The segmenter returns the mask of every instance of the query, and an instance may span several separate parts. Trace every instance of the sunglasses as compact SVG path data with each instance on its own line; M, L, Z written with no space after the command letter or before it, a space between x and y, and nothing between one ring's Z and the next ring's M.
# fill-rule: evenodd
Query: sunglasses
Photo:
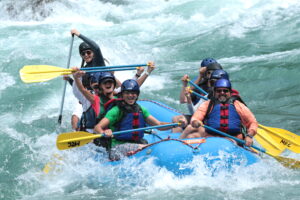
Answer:
M215 91L218 93L223 93L221 92L227 93L231 92L227 89L216 89Z
M81 54L81 56L85 56L85 54L90 55L91 55L92 51L90 50L85 50L87 51L83 51L79 54Z

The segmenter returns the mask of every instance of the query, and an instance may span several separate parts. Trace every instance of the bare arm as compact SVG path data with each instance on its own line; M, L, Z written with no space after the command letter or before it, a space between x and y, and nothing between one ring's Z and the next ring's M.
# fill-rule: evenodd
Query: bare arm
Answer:
M94 132L97 133L101 134L105 132L104 130L108 127L110 122L109 119L105 118L103 118L94 128Z
M155 118L151 115L150 116L146 118L146 123L152 126L161 125L170 124L167 122L161 122ZM170 127L159 128L159 130L168 130L172 128L174 128L170 126Z
M155 68L156 67L154 62L150 62L152 61L148 62L147 72L142 75L137 81L137 82L139 85L140 86L141 86L151 73Z
M76 131L80 130L79 129L78 125L79 119L76 115L72 115L71 120L72 129Z
M76 70L77 70L77 71L73 73L73 78L74 76L75 83L77 86L80 92L84 95L86 99L92 103L90 104L94 104L95 103L95 99L93 94L83 86L82 82L80 78L81 77L86 73L83 71L81 71L77 68L72 68Z
M182 88L180 94L180 102L181 104L189 102L188 101L188 100L185 94L187 85L188 82L186 81L190 78L189 77L187 74L185 75L181 78L182 84Z

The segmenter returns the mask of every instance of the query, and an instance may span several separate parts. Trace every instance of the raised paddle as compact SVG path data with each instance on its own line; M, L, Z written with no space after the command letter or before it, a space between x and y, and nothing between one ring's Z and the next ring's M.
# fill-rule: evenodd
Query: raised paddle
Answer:
M193 91L194 90L190 90L190 93L194 94L196 96L205 100L207 100L209 99L205 96L203 96L199 94L198 93Z
M47 65L27 65L22 68L19 73L20 73L21 80L26 83L40 82L47 81L62 75L68 75L75 71L72 69L67 69L59 67ZM122 67L118 66L109 66L105 68L99 67L99 69L95 68L83 68L79 69L89 73L96 72L116 71L133 70L137 68L136 65L123 65ZM140 66L142 65L137 65Z
M205 95L207 95L209 94L205 91L199 86L192 81L188 79L189 80L187 80L189 84L193 86L199 91Z
M62 120L62 115L64 103L65 95L66 91L67 81L65 81L63 91L61 102L60 109L60 111L58 119L58 123L61 124ZM74 39L74 34L72 34L71 42L69 52L67 66L68 69L70 66L70 62L71 58L72 50Z
M261 152L273 157L274 158L278 161L284 166L293 169L300 169L300 161L291 158L287 158L280 156L275 155L270 152L266 151L266 150L253 145L251 145L251 147ZM228 134L213 128L206 125L203 125L203 127L212 131L223 136L230 138L241 144L245 145L245 141L237 138Z
M80 132L73 132L63 133L58 136L56 144L58 149L61 150L69 149L82 146L90 142L94 139L99 138L104 136L104 134L94 134L82 131L78 131ZM160 125L134 129L127 130L115 132L113 132L113 135L116 135L138 131L142 131L150 129L155 129L167 127L175 127L180 125L180 123L169 123L171 124Z

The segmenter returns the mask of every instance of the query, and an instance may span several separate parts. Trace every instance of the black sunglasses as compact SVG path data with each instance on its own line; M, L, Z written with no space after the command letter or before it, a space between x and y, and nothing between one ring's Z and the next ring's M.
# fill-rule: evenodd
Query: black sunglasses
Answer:
M85 56L85 54L89 55L93 52L90 50L85 50L87 51L83 51L79 54L81 54L81 56Z

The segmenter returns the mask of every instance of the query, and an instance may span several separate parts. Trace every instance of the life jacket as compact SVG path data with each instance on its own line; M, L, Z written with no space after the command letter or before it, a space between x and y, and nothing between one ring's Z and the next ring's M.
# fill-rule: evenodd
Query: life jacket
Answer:
M109 99L109 98L102 94L100 96L100 112L98 116L97 115L97 120L98 122L102 120L107 112L107 108L105 106L108 102L112 102L110 101L117 98L114 95L113 99Z
M217 101L216 99L212 98L209 104L204 122L207 125L218 130L225 132L233 136L236 136L241 133L242 127L241 119L235 108L234 103L235 99L234 98L230 98L227 103L224 104ZM211 134L215 134L215 133L207 129L206 131L210 133Z
M96 124L98 123L97 116L98 116L100 107L98 101L100 101L99 97L96 95L94 95L96 103L92 105L84 112L83 113L80 122L80 130L93 129Z
M122 114L121 120L116 124L116 131L130 130L131 129L142 128L146 126L146 124L142 110L140 106L136 103L133 105L128 105L121 99L112 99L104 105L106 109L106 111L110 110L112 107L116 105L120 110ZM135 142L140 143L144 135L144 131L136 131L134 132L126 133L114 136L114 138L118 140L131 141Z
M244 104L246 106L247 106L245 102L244 102L240 96L238 91L234 89L231 89L231 97L233 100L237 100Z

